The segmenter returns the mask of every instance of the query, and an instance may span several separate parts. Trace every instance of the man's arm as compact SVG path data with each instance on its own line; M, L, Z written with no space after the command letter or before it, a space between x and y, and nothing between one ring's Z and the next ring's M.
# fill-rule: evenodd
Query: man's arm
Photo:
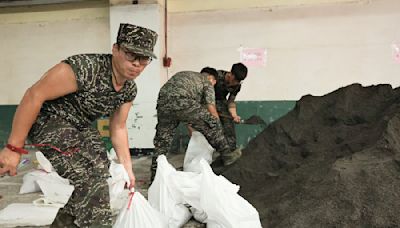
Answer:
M213 116L218 119L219 119L219 117L215 104L207 104L207 108L208 110L211 114Z
M237 115L237 111L236 107L235 98L236 96L231 94L228 99L227 104L228 102L228 110L231 115L234 122L239 123L240 121L240 116Z
M203 93L205 103L208 111L209 111L211 115L218 119L219 119L219 116L216 108L215 101L215 92L214 87L211 83L210 81L206 80L204 84Z
M29 131L31 128L39 113L43 103L47 100L52 100L70 93L76 92L78 88L75 75L70 66L64 63L59 63L48 71L42 78L26 91L15 113L12 125L12 130L8 140L8 143L16 147L23 147ZM21 155L5 147L0 153L0 175L9 172L10 175L16 175L16 168L19 162Z
M111 138L112 144L115 150L118 157L120 163L123 165L127 172L130 180L130 184L129 189L135 186L135 177L132 169L132 165L129 148L128 139L128 134L126 125L126 121L128 117L129 111L132 106L132 102L128 102L119 107L112 116L110 122L110 128Z

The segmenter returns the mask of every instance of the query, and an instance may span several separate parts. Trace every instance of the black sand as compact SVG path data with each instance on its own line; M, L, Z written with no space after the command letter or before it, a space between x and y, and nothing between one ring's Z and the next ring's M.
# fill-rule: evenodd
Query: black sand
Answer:
M264 228L269 227L395 227L400 226L400 88L392 89L391 85L381 85L366 87L354 84L320 97L308 95L301 98L291 112L271 124L247 145L243 152L243 157L222 175L241 186L240 194L257 208Z

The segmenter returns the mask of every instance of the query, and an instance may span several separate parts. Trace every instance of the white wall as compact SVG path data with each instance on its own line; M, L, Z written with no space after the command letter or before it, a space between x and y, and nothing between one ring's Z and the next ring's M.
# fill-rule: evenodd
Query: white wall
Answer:
M257 9L176 13L169 13L168 38L168 52L172 59L172 66L170 74L183 70L199 70L206 65L229 70L232 63L239 61L238 47L267 48L267 63L265 67L249 67L249 73L237 100L297 100L304 94L322 95L343 86L356 82L364 85L388 83L395 87L400 86L400 64L394 62L391 45L395 42L400 43L400 3L396 0L376 0L369 3L339 3L335 4L266 10Z
M359 3L371 1L372 0L216 0L168 0L168 8L169 12L183 12L196 11L219 10L235 9L254 8L278 8L293 7L309 5L317 5L337 3L341 2L342 3Z
M4 13L0 14L0 82L0 104L18 104L26 89L39 79L48 69L70 55L82 53L109 53L111 49L109 38L109 27L108 8L99 6L85 9L73 9L52 11L48 12L46 8L32 12L10 13Z

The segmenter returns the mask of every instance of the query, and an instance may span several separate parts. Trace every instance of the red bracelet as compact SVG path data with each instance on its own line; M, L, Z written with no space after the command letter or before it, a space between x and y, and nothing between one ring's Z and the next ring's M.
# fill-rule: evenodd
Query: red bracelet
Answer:
M16 152L20 154L28 154L28 151L21 147L16 147L10 144L7 144L6 147L12 151Z

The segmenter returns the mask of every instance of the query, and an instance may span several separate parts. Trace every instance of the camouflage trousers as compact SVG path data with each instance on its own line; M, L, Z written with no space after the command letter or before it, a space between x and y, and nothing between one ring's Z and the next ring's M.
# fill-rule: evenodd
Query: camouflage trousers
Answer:
M235 126L233 119L222 117L220 118L223 129L224 135L226 139L230 149L233 150L236 148L236 143L237 145ZM228 109L228 105L226 101L217 101L217 105L216 103L218 113L219 113L225 116L231 116Z
M63 151L67 151L77 147L79 151L73 153L69 156L63 155L59 152L53 149L44 147L39 148L50 162L60 176L68 179L75 188L68 202L58 213L51 227L112 227L112 217L110 203L109 188L106 180L110 176L109 171L109 161L107 158L107 151L103 142L97 130L91 127L78 129L65 120L55 117L40 117L33 126L29 134L31 141L36 144L50 144L61 149Z
M217 151L222 154L226 154L230 152L230 149L224 136L222 126L219 120L211 115L205 106L194 100L187 99L177 97L179 98L159 99L157 103L157 116L158 122L156 128L156 132L154 140L155 152L152 159L151 172L151 180L153 180L156 172L157 164L156 160L159 155L166 154L169 150L176 130L180 122L190 124L192 128L203 134L211 146Z

